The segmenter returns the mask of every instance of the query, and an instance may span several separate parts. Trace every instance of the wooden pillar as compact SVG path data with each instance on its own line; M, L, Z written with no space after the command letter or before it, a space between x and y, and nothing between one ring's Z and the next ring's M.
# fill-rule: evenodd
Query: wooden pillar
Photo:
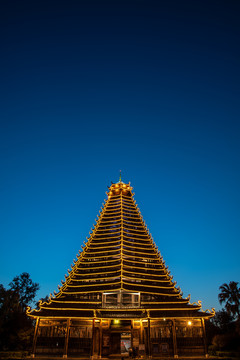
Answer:
M151 357L151 338L150 323L150 318L148 318L148 355L150 359Z
M140 344L143 344L143 327L142 320L140 320Z
M33 358L35 357L36 349L37 338L39 325L40 321L39 316L36 321L35 329L34 334L33 344L31 357Z
M172 326L173 340L173 346L174 358L178 358L177 345L176 330L175 325L175 321L173 318L172 322Z
M102 353L102 318L100 321L99 336L99 359L101 359Z
M67 320L66 330L65 337L64 347L63 358L67 359L65 358L67 358L68 346L69 337L70 327L71 320L69 317Z
M204 318L201 318L201 321L203 334L204 350L205 355L206 359L208 357L207 344L206 336L205 323Z
M95 317L92 321L92 339L91 354L91 358L92 360L94 356L95 340Z

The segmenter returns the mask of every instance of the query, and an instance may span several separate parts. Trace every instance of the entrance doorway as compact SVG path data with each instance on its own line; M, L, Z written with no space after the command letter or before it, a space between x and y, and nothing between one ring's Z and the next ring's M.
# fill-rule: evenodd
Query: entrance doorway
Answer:
M129 350L131 347L131 333L128 333L125 332L121 333L121 354L126 356L127 355L129 354Z

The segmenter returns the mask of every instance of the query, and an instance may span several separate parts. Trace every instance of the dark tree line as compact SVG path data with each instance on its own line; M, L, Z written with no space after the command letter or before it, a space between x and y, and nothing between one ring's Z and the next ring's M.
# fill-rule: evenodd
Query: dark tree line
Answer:
M240 289L237 282L232 281L228 284L225 283L219 287L220 292L218 296L219 302L221 305L224 304L224 308L216 313L209 323L206 323L207 332L209 349L213 352L213 355L217 351L231 351L240 352Z
M20 275L15 277L9 285L8 290L0 283L0 350L26 350L30 349L32 341L32 337L34 330L34 322L26 314L26 308L33 303L36 293L39 289L39 285L31 280L30 275L25 272Z

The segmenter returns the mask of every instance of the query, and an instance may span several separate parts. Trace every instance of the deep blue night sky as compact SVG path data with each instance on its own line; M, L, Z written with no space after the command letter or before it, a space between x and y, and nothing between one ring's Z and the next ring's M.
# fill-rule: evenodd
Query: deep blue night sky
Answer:
M192 301L203 300L203 309L214 307L219 310L218 289L224 282L239 281L240 223L240 116L240 2L235 0L155 1L148 0L110 1L18 1L4 0L0 6L1 47L0 68L1 81L0 180L0 237L1 241L0 282L6 286L14 277L26 270L41 287L37 297L42 297L56 290L90 230L106 196L107 186L118 181L120 168L124 182L131 182L142 214L174 278L186 297L190 292Z

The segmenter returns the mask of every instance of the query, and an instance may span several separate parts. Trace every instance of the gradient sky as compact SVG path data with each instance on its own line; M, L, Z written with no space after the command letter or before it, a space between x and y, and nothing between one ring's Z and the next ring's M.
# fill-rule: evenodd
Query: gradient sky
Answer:
M121 168L123 182L131 182L139 208L174 278L186 297L190 292L192 301L202 300L204 309L213 307L220 309L218 298L219 286L225 282L240 281L240 160L240 44L240 2L235 0L153 1L149 0L73 1L18 1L4 0L0 6L1 47L0 140L0 194L1 198L0 217L0 282L7 286L14 276L28 271L34 281L40 284L38 299L56 290L89 232L106 196L107 186L118 181Z

